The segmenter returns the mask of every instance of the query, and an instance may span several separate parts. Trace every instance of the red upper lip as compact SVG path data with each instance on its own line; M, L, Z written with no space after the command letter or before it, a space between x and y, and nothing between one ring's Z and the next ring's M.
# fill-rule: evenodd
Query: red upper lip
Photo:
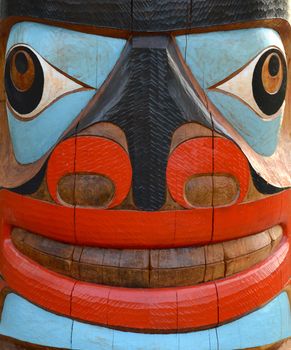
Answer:
M255 202L245 203L223 208L193 209L189 210L150 212L114 210L101 210L82 208L67 207L22 196L2 189L0 196L1 206L5 222L13 226L17 226L32 232L36 232L49 238L73 244L120 248L161 248L189 246L234 239L263 231L277 224L287 225L290 218L288 211L291 200L291 190ZM212 232L212 223L214 219L215 224ZM58 220L50 220L50 218L58 218Z

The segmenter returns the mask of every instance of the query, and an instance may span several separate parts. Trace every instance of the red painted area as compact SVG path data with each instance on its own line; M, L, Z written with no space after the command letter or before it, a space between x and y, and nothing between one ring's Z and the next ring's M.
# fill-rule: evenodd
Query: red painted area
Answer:
M194 207L186 201L184 191L188 179L196 175L227 174L232 176L237 180L240 189L239 196L236 203L240 203L244 198L249 188L250 176L249 165L247 159L238 147L234 143L229 140L221 138L206 138L202 137L189 140L178 146L172 153L169 159L167 170L167 181L170 192L174 200L186 208Z
M71 293L74 285L74 281L62 276L61 277L51 272L47 273L36 264L23 256L16 250L11 241L8 239L4 241L1 253L1 271L10 288L14 290L22 296L32 302L56 313L66 315L70 315Z
M151 212L116 210L97 210L89 208L75 208L77 240L78 244L120 248L155 248L187 246L197 244L203 244L211 242L212 224L212 209L193 209L187 210ZM10 225L19 227L53 239L70 243L76 243L74 235L74 208L37 200L4 190L0 190L0 205L4 222ZM234 239L260 232L280 223L285 227L291 224L288 214L291 201L290 191L284 192L255 202L238 204L231 207L215 209L215 226L213 242ZM49 220L53 217L58 220Z
M288 240L285 238L284 242L274 256L252 269L248 270L241 274L238 274L229 279L221 280L216 283L217 287L219 302L219 323L229 321L230 318L237 318L249 312L263 306L265 303L281 292L284 286L289 282L291 261L290 258L290 249Z
M47 176L47 181L50 194L56 203L61 203L67 205L60 200L57 190L58 184L62 177L70 174L79 173L96 174L104 176L110 179L115 184L115 193L113 198L108 207L111 208L116 206L123 202L127 195L131 187L132 171L130 161L127 153L121 146L111 140L100 137L84 136L78 136L80 137L67 139L58 145L53 152L48 163Z
M143 289L132 289L102 286L73 280L49 271L21 255L14 247L8 237L2 242L3 246L1 253L1 270L5 279L11 288L24 297L36 304L44 308L57 313L93 323L115 327L120 327L151 330L178 331L215 326L218 322L226 322L250 312L266 303L280 292L289 281L290 271L290 255L288 239L285 239L275 254L262 263L251 269L232 277L218 281L185 288Z

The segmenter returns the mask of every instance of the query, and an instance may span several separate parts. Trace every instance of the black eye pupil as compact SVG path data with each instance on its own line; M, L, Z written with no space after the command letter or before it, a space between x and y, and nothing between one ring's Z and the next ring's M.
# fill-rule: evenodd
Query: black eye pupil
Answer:
M21 53L17 53L15 59L15 64L16 68L19 73L24 74L27 72L28 68L28 62L27 58L23 52L19 52Z
M5 88L8 101L10 105L18 114L23 115L31 113L35 110L41 101L44 89L44 72L40 61L35 53L29 48L24 46L18 45L11 50L6 60L5 69ZM20 86L20 89L16 88Z
M262 112L268 116L271 116L278 112L282 106L286 96L287 82L287 66L285 58L281 51L274 48L267 51L261 56L255 67L253 77L252 84L253 96L258 106ZM269 84L274 83L274 85L263 85L267 81ZM264 73L264 66L268 64L266 71ZM275 84L270 77L275 77ZM273 88L274 93L271 92Z
M270 75L274 77L275 76L279 73L280 65L279 57L277 55L273 55L270 60L269 63L269 67L268 67Z

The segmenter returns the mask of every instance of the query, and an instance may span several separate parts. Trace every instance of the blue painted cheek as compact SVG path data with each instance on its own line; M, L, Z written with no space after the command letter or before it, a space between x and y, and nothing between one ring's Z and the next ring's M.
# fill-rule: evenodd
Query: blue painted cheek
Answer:
M79 114L86 106L96 92L95 91L90 91L78 92L65 96L53 104L37 117L30 121L21 121L15 118L11 111L7 109L8 121L15 157L18 162L22 164L27 164L35 162L39 159L55 145L61 136Z
M126 43L126 40L88 34L42 24L29 22L22 22L14 25L10 33L7 45L7 51L14 45L20 43L29 45L34 49L45 59L52 65L78 80L92 87L99 88L104 82L119 58Z
M256 152L264 156L271 156L275 151L277 146L282 117L279 117L273 120L264 120L257 116L258 115L248 107L238 100L232 97L219 92L209 91L206 93L210 99L232 126L246 141Z

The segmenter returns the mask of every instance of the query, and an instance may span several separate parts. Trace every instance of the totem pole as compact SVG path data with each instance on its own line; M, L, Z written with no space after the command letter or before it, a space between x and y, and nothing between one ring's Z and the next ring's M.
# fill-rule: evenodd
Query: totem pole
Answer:
M291 104L288 68L291 56L291 29L288 19L289 0L0 0L1 21L0 188L0 350L61 349L84 350L179 350L290 349L291 325Z

